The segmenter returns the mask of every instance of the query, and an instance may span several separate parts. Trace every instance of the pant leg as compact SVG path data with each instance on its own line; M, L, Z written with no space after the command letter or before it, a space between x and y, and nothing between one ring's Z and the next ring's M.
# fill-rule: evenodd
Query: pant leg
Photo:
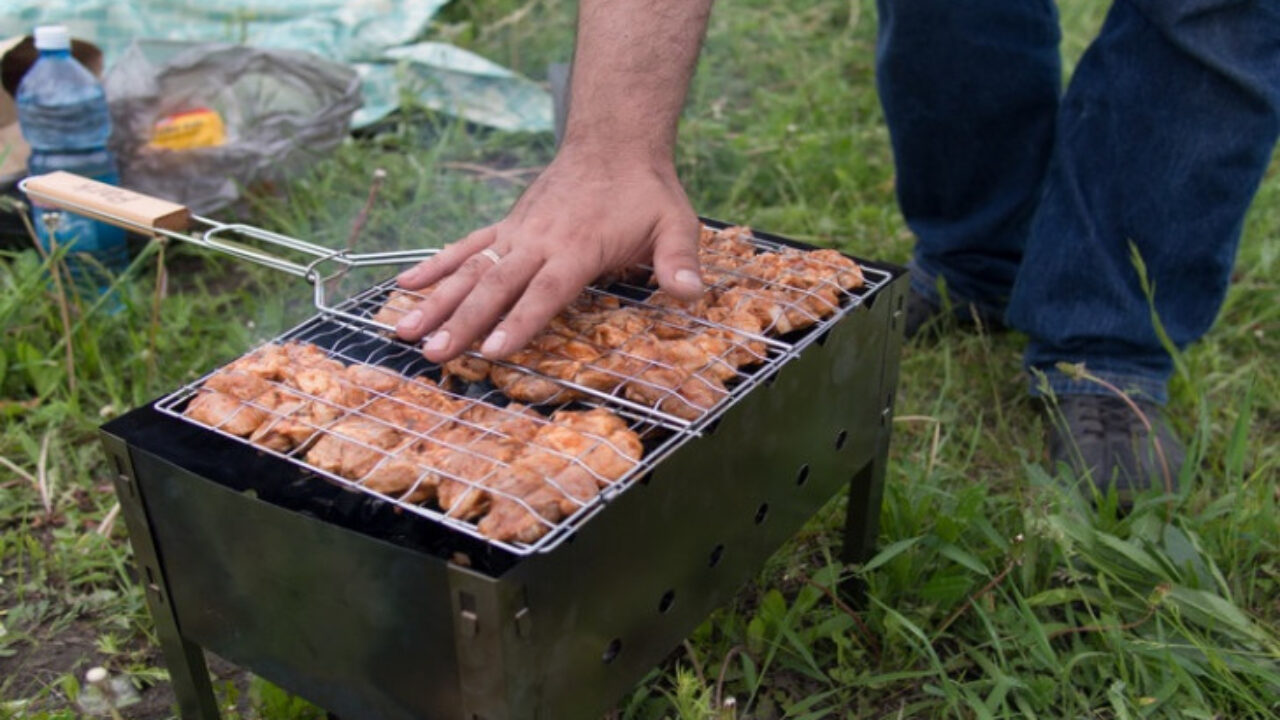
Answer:
M1097 39L1083 57L1062 100L1054 155L1011 298L1007 321L1030 336L1026 364L1045 371L1055 392L1107 392L1091 382L1072 381L1052 368L1058 361L1079 362L1117 384L1163 403L1173 362L1160 343L1130 253L1130 242L1137 246L1155 288L1155 308L1172 341L1180 348L1201 337L1209 328L1224 298L1245 214L1263 176L1280 131L1280 3L1273 0L1116 0Z
M1003 312L1022 254L1029 221L1040 194L1042 179L1048 163L1061 84L1058 17L1053 0L878 0L877 84L894 151L898 199L906 222L918 238L913 265L913 285L928 296L936 297L936 277L944 278L949 292L999 317Z

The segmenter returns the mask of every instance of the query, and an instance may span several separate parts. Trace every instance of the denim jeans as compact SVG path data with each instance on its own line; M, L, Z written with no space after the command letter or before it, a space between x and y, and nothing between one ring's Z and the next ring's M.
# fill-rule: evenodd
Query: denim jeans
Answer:
M900 208L918 240L913 261L913 287L936 301L940 277L950 296L1029 335L1025 364L1044 372L1054 393L1105 393L1095 382L1073 380L1055 369L1056 362L1082 362L1093 374L1162 404L1174 366L1157 333L1130 249L1137 249L1154 288L1154 310L1172 342L1181 348L1206 333L1223 302L1245 215L1280 135L1280 0L1116 0L1063 94L1057 10L1051 0L878 0L877 82L894 150Z

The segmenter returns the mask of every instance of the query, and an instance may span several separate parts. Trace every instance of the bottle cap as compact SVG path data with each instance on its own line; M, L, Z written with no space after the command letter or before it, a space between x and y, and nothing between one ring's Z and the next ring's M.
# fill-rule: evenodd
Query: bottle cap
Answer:
M62 25L36 26L34 33L34 45L39 50L70 50L70 34L68 28Z

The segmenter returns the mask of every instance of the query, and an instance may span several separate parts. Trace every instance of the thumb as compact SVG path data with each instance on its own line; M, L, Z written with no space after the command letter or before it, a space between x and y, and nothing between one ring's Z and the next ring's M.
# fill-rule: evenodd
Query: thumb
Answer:
M655 240L653 252L653 264L660 288L681 300L696 300L702 293L704 288L702 283L697 251L699 238L700 224L696 222L690 227L672 223L665 224Z

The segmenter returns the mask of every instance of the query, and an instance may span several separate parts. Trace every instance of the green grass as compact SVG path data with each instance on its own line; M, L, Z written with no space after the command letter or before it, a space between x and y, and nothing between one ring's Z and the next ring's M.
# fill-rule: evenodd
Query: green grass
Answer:
M685 647L620 701L615 718L1268 718L1280 714L1280 441L1280 309L1275 300L1280 272L1280 168L1274 163L1248 218L1231 291L1214 331L1180 357L1187 371L1174 382L1172 410L1191 455L1172 517L1153 499L1121 519L1111 503L1064 490L1042 467L1042 437L1024 387L1018 337L954 334L940 342L905 347L878 556L861 568L836 563L844 500L834 500L734 598L692 634ZM35 252L23 249L0 253L0 529L0 661L19 671L0 678L0 717L71 718L84 669L98 663L145 686L164 677L121 523L108 522L114 501L94 431L98 423L177 385L309 314L308 296L296 282L178 247L165 249L170 293L155 304L157 246L148 246L120 287L127 307L115 316L71 304L64 317ZM912 241L893 203L891 158L872 83L873 10L870 2L740 0L717 8L682 130L679 167L700 212L894 262L907 259ZM364 200L373 167L390 173L360 242L363 249L438 245L500 215L552 149L546 137L479 136L415 110L373 136L351 141L277 197L254 197L253 222L338 247ZM548 61L567 60L573 7L559 0L502 1L451 6L438 34L540 78ZM260 680L246 687L223 675L216 685L234 716L281 720L323 715ZM1100 20L1105 3L1092 0L1063 6L1064 48L1070 68ZM834 602L826 590L851 574L866 582L870 603L857 613Z

